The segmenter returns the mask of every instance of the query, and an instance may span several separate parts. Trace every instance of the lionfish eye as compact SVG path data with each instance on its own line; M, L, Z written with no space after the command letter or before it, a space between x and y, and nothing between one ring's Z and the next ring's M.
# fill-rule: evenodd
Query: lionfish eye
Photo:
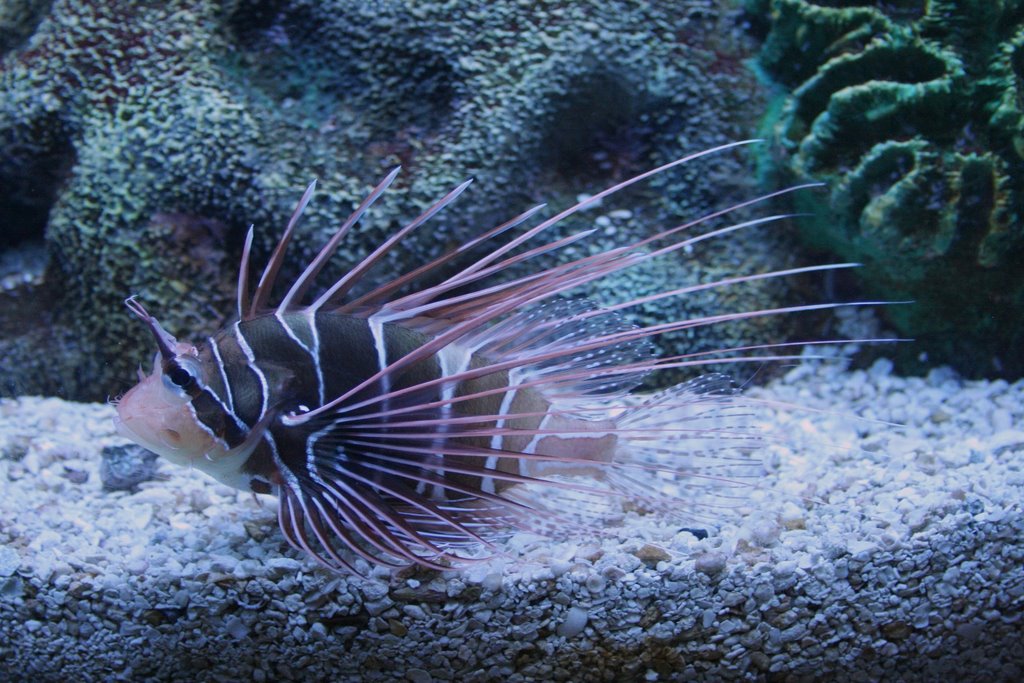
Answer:
M173 363L165 370L164 375L176 386L182 389L188 389L195 381L194 375L187 369L177 363Z

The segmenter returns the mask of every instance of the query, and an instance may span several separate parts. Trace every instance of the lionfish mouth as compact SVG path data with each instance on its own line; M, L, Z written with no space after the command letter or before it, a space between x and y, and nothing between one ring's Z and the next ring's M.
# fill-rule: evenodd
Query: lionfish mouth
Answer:
M113 418L113 424L116 431L122 436L138 443L142 441L141 436L129 427L119 414L116 414ZM119 403L110 403L116 407L117 407Z

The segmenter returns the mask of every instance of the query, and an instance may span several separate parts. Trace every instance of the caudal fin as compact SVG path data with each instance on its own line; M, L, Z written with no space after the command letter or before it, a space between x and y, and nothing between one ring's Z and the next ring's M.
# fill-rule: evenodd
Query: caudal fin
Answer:
M718 509L733 508L744 499L762 472L762 462L758 452L765 439L765 432L758 427L754 406L743 398L733 381L724 374L708 374L650 396L645 402L629 409L619 418L620 444L606 475L607 484L641 507L696 521L714 521Z

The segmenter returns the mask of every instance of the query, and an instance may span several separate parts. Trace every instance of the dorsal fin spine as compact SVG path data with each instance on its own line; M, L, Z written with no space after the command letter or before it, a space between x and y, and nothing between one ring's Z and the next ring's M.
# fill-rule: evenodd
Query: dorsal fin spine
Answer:
M307 187L292 215L283 234L264 269L246 315L239 316L243 319L251 319L265 309L278 272L283 262L286 249L301 216L312 197L315 190L316 180L313 180Z
M287 311L295 301L300 301L306 290L337 248L341 241L372 205L394 181L400 171L400 167L395 167L371 192L360 204L310 263L299 277L293 284L278 307Z
M320 310L331 298L345 294L381 257L389 251L408 234L430 219L459 196L472 183L471 179L462 183L408 224L385 241L321 295L312 305L313 310Z

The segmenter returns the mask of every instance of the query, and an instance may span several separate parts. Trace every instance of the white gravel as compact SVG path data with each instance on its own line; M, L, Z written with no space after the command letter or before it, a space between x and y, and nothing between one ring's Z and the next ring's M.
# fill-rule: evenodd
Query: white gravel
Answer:
M15 681L177 680L184 681L370 680L451 681L602 680L1020 680L1024 673L1024 514L1024 382L963 382L947 369L934 370L925 378L897 378L883 359L866 371L845 372L833 364L806 363L751 395L808 406L819 411L779 410L772 420L788 443L770 447L763 484L703 541L661 516L630 514L607 538L553 541L520 534L509 542L510 556L458 571L375 572L373 580L330 575L288 548L276 527L272 498L258 501L191 472L161 462L159 480L144 483L136 493L103 491L98 472L102 446L123 443L111 430L112 408L28 397L0 402L0 679Z

